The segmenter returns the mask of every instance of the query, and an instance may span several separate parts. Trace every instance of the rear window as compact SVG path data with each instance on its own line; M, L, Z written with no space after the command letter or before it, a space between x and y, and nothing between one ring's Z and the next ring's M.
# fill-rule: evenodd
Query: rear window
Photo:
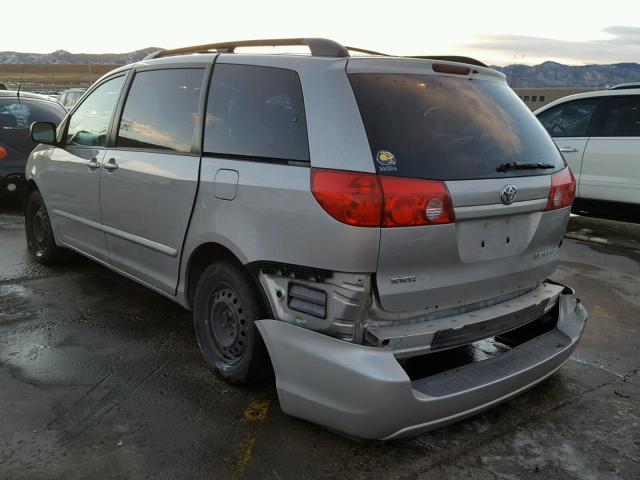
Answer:
M0 129L5 130L28 129L32 123L37 121L54 123L57 126L66 115L66 111L59 105L53 102L13 98L8 99L0 99Z
M207 110L204 140L204 151L211 154L228 155L265 159L308 161L309 157L305 113L301 85L298 75L295 71L277 68L243 65L217 64L214 69Z
M349 75L378 172L388 175L441 180L455 180L548 174L564 168L564 163L553 142L530 111L507 85L492 81L413 74L379 74L364 73ZM554 169L540 169L497 171L498 166L509 162L526 163L550 163Z

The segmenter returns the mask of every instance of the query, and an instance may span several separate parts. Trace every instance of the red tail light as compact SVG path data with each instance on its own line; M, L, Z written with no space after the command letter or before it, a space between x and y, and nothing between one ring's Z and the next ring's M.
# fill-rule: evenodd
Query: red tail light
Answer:
M573 202L575 196L576 186L575 179L569 167L568 167L552 175L552 183L546 208L545 211L553 210L570 206Z
M322 208L335 219L348 225L367 227L400 227L435 224L450 223L454 221L454 216L451 198L444 182L385 176L378 176L374 174L332 170L312 169L311 184L312 193Z
M2 160L8 156L8 152L6 148L2 146L0 146L0 160Z
M380 223L382 202L382 196L377 175L368 173L361 173L344 171L312 169L311 188L313 195L326 212L338 221L350 225L365 227L378 227Z
M382 187L384 199L384 207L382 227L395 227L450 223L454 221L454 216L451 199L447 188L444 182L438 181L402 178L387 176L379 177Z

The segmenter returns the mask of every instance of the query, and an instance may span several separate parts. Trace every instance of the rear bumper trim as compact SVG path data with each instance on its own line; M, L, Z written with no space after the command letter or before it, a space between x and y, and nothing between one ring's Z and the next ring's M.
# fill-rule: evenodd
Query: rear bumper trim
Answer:
M586 310L570 289L565 288L559 299L559 318L556 328L492 359L468 365L433 376L411 381L396 359L391 348L368 347L347 342L277 320L263 320L256 322L269 351L276 375L277 390L282 410L286 413L356 437L374 439L390 439L435 428L474 414L514 396L544 380L562 366L574 350L582 334L587 317Z
M555 305L564 287L547 282L540 286L518 297L488 307L429 321L421 321L408 324L391 326L365 326L365 341L373 346L391 346L397 359L451 348L504 333L526 324L542 316Z

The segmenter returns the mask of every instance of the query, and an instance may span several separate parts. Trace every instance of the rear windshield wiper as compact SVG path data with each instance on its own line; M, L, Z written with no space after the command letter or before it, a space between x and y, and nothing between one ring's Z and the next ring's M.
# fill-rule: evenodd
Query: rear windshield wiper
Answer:
M544 169L555 168L555 166L551 164L547 163L526 163L508 162L498 166L496 170L498 172L505 172L511 170L534 169Z

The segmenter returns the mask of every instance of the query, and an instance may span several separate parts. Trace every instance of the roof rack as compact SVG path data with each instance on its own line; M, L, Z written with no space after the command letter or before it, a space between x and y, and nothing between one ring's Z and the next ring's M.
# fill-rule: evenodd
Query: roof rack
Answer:
M244 40L240 41L206 44L174 49L164 50L151 53L143 60L179 55L205 53L234 53L235 49L241 47L265 47L288 46L307 46L310 50L312 56L329 57L349 57L349 51L373 55L391 57L392 55L356 47L344 46L332 40L320 38L290 38L284 39ZM406 58L439 60L466 63L483 67L488 67L484 63L472 58L463 56L410 56Z
M305 46L309 47L312 56L329 57L349 57L348 50L340 44L331 40L319 38L291 38L285 39L247 40L241 41L207 44L168 50L164 50L152 53L145 58L145 60L169 56L186 54L201 53L233 53L237 47L257 47L296 46Z
M640 88L640 82L627 82L629 83L624 83L616 85L613 86L608 89L610 90L618 90L631 89L635 89Z

